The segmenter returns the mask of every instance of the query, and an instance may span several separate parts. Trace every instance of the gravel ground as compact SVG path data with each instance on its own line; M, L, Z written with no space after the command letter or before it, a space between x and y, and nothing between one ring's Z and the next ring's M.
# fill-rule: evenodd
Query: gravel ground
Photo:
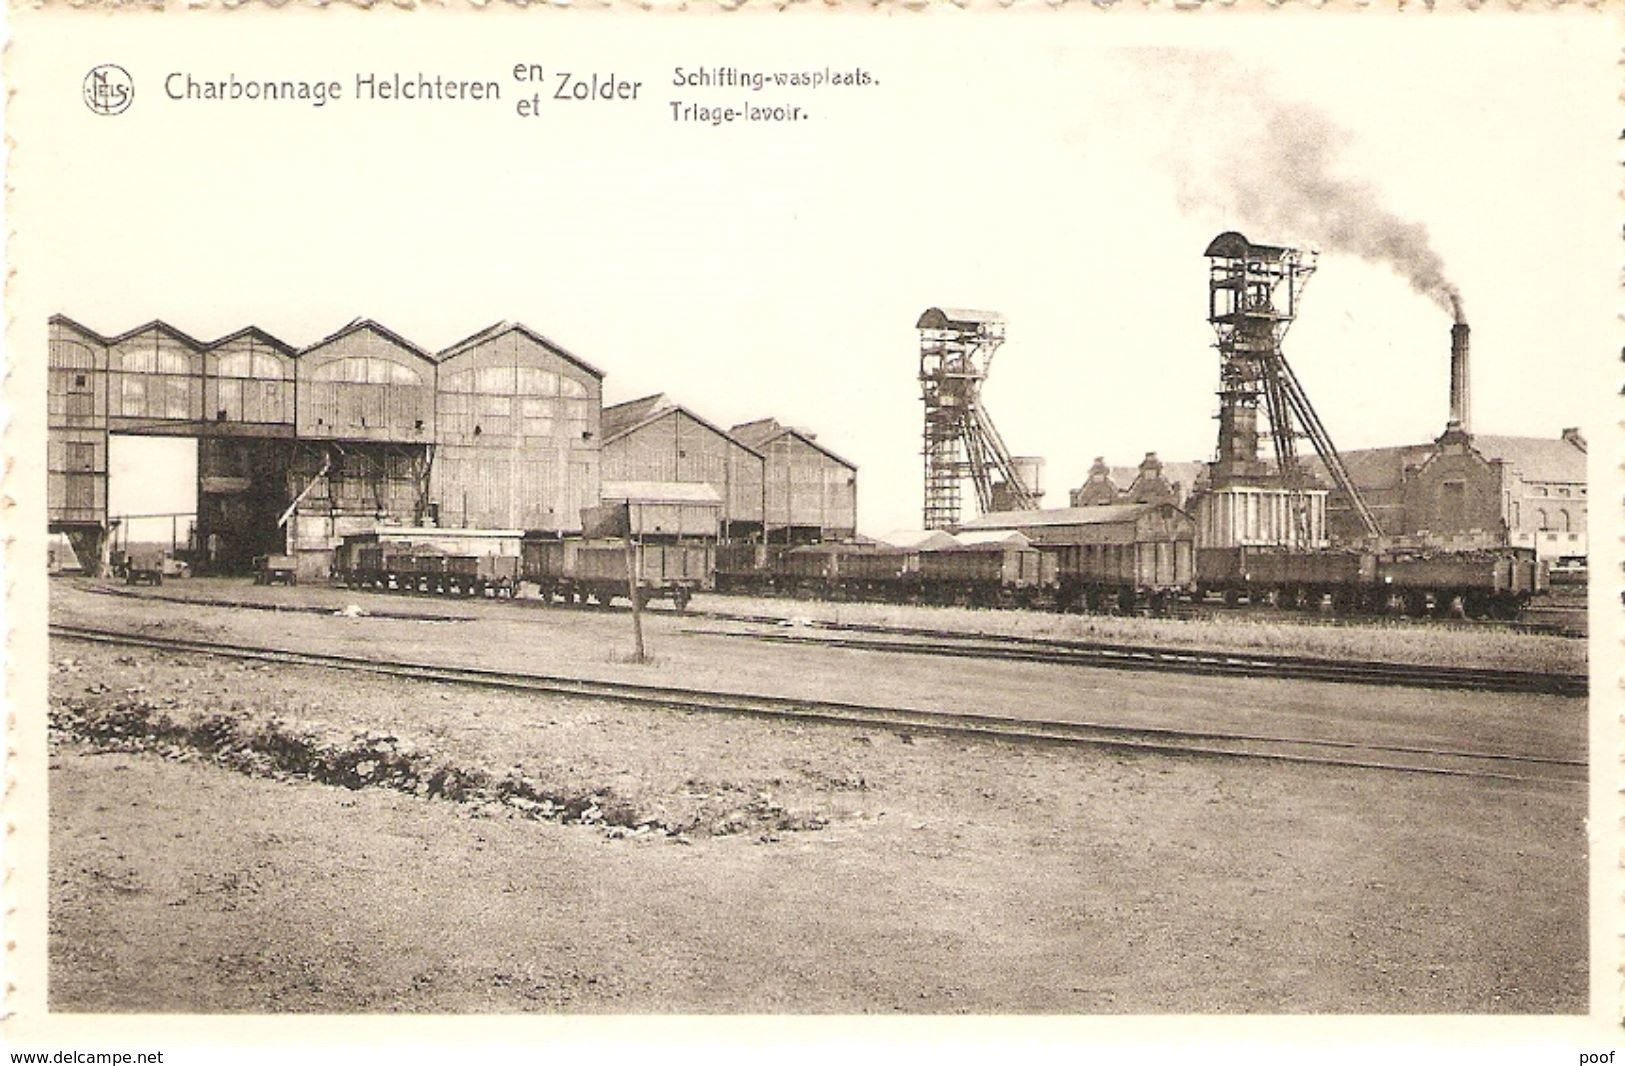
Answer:
M52 649L50 999L52 1011L1115 1012L1582 1012L1586 1009L1585 796L1581 789L907 736L880 731L680 714L418 683L64 644Z

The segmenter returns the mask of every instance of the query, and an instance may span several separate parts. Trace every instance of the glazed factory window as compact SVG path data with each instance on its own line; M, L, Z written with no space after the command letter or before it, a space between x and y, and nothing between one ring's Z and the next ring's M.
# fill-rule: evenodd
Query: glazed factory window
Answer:
M387 360L370 357L343 357L318 367L311 375L313 381L361 384L422 385L421 376L409 367Z
M72 341L52 341L49 347L49 365L54 368L80 368L93 369L95 364L94 352L86 346Z
M220 356L216 364L216 373L223 377L272 379L281 379L285 376L281 362L274 357L266 354L251 352L239 352Z
M170 347L131 350L113 350L115 368L128 372L137 373L186 374L191 371L192 360L187 352Z

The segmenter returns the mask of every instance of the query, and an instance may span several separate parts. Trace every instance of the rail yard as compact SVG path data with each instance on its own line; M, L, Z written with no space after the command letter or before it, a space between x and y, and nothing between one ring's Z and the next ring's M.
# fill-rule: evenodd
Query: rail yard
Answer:
M151 588L59 577L52 600L53 1004L64 1010L804 1010L1133 1012L1167 1010L1567 1011L1584 1009L1585 936L1584 897L1586 702L1560 679L1584 671L1583 641L1401 620L1330 631L1379 659L1391 630L1437 641L1425 665L1364 676L1294 675L1256 649L1106 665L1055 654L1082 641L1015 634L1015 621L1096 622L1121 650L1184 621L973 611L982 635L954 634L954 609L887 607L915 625L866 622L880 606L699 595L686 611L645 611L651 661L630 662L627 609L546 606L528 589L514 599L388 595L331 585L256 586L243 579L196 578ZM319 875L317 857L336 848L350 860ZM1487 926L1479 917L1492 904L1509 920ZM1451 678L1440 658L1482 675Z
M110 336L60 315L50 320L50 528L66 545L51 586L51 1006L62 1011L1156 1011L1583 1012L1587 1005L1585 440L1576 428L1547 440L1474 434L1469 414L1469 329L1455 302L1445 430L1426 444L1340 453L1281 349L1316 256L1225 232L1207 247L1208 316L1220 358L1218 439L1210 462L1095 466L1062 508L1043 506L1045 459L1012 453L979 395L1006 330L998 313L931 307L916 322L923 411L921 527L871 535L859 523L856 464L812 430L765 418L724 429L663 392L605 407L601 370L527 326L501 322L435 353L365 318L300 349L253 326L208 343L160 321ZM195 437L197 512L173 516L170 546L139 542L109 503L110 441L118 435Z

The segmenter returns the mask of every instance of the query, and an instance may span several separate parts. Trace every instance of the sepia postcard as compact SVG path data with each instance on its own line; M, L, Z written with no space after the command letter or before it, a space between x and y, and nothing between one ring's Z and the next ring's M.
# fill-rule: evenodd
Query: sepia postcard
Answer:
M1157 1048L1239 1062L1380 1054L1404 1061L1612 1062L1620 1045L1619 808L1621 25L1617 8L980 6L722 8L127 8L13 7L7 78L5 1046L12 1062L203 1062L218 1054L435 1062L490 1046L619 1058L1030 1053L1141 1062Z

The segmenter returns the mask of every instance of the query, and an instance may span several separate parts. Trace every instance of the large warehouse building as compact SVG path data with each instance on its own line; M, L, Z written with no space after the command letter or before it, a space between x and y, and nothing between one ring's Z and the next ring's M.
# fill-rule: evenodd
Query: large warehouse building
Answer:
M599 504L603 481L707 483L715 489L726 533L738 537L821 539L852 535L856 525L855 466L814 442L812 434L764 420L726 434L699 416L658 396L603 410L602 372L523 324L498 323L434 354L373 321L360 319L300 350L253 326L207 344L159 321L110 338L59 314L49 320L48 507L51 532L66 534L87 570L104 566L109 546L109 441L115 435L183 437L198 440L196 547L201 565L223 571L244 569L256 555L296 552L303 573L323 575L342 536L387 525L579 531L581 509Z
M764 456L687 408L657 394L603 409L602 475L609 481L650 481L709 484L722 502L722 522L725 535L738 540L758 536L763 532L763 496Z
M767 541L779 543L803 543L852 537L856 530L856 466L817 441L815 435L803 429L785 426L772 417L732 427L731 434L764 457L764 522Z

